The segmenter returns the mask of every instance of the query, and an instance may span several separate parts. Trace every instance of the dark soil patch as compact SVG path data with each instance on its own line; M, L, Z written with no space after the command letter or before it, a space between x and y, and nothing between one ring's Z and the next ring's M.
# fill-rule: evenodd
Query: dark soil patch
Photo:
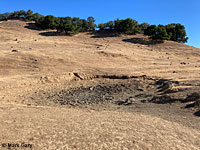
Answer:
M194 101L192 102L199 101L200 99L200 94L196 92L195 92L191 94L186 97L182 102L184 103Z
M163 95L161 96L156 96L154 97L150 100L148 101L151 102L159 104L173 103L181 100L173 98L172 98L168 95Z
M118 108L122 109L125 111L133 111L132 109L139 111L139 108L143 108L143 112L145 113L145 109L148 110L150 105L156 108L154 109L158 109L156 112L159 114L159 108L161 108L167 111L175 111L177 113L182 116L181 113L185 113L184 111L197 114L196 111L200 110L200 102L198 98L198 92L200 91L200 87L195 86L189 89L182 89L180 90L172 87L184 86L184 84L174 81L163 79L152 78L145 76L135 77L137 76L128 76L102 75L96 76L92 79L87 80L82 78L78 73L74 75L82 80L77 81L79 86L75 86L72 88L61 89L57 89L49 92L39 91L35 97L33 94L32 99L38 100L38 97L40 97L40 101L35 103L40 104L44 104L44 100L51 103L64 106L89 107L92 109L103 109L114 110ZM164 108L173 105L174 110L170 110L169 108L164 109ZM85 84L79 84L84 82L91 83L86 86ZM156 115L153 108L149 110L151 110L154 115ZM177 110L181 111L178 113Z
M128 76L124 75L120 76L112 75L100 75L95 77L95 80L99 80L99 84L93 86L85 87L83 86L55 92L55 94L48 97L48 99L62 105L70 105L75 106L86 105L99 104L110 103L120 105L129 105L137 103L154 102L152 103L162 104L175 102L180 100L177 98L172 98L165 93L170 90L171 84L178 84L178 82L166 80L167 79L155 79L145 76L135 77L137 76ZM82 80L83 80L78 74L74 74ZM171 93L176 93L177 91L171 90ZM90 82L90 80L87 81Z
M52 97L50 97L54 99L56 98L58 103L62 105L69 105L67 104L74 105L80 105L85 104L89 105L93 104L112 103L117 103L117 101L124 101L129 98L131 97L135 97L135 95L137 95L141 94L144 99L145 95L144 91L146 91L146 87L148 84L140 80L128 79L127 80L121 79L114 79L114 80L108 83L106 82L102 82L100 83L96 86L84 87L80 87L72 89L67 90L63 90L57 93ZM154 90L149 88L148 93L150 92L152 96ZM124 78L126 77L121 77ZM137 97L140 98L142 97Z

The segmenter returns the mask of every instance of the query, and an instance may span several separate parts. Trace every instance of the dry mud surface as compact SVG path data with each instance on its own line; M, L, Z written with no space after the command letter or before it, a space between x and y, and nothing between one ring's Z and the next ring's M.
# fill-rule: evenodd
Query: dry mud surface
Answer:
M141 35L126 36L124 35L118 36L110 34L94 32L95 33L82 33L73 37L65 36L56 36L55 31L41 31L32 24L27 22L14 20L0 23L0 140L0 149L11 149L15 150L24 149L42 150L48 149L52 150L83 149L108 149L169 150L200 150L200 53L199 49L182 44L168 41L156 44L149 42L147 38Z

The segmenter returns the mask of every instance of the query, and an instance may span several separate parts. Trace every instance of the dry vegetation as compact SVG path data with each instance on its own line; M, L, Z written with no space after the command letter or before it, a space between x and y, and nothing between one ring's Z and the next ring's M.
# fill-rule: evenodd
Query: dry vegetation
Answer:
M33 144L33 150L50 149L144 149L164 149L168 150L177 149L186 150L190 149L198 150L200 147L200 132L199 117L200 97L198 94L200 90L200 53L199 49L183 44L167 41L157 44L149 42L147 38L142 35L127 36L127 35L116 36L111 34L99 33L81 33L75 36L57 36L53 30L41 31L36 28L32 25L31 28L26 22L11 20L4 22L0 22L0 108L1 115L0 132L0 144L5 143L20 143L24 142Z

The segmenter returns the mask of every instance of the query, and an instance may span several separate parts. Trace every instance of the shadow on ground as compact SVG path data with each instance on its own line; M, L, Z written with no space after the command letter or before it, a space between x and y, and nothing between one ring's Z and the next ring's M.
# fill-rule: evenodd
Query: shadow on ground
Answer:
M48 31L50 32L43 32L39 33L39 35L46 36L62 36L63 34L53 31Z
M200 118L200 110L194 113L195 116L199 116Z
M200 109L200 104L199 106L200 101L199 100L195 100L195 99L192 101L186 99L188 98L184 99L179 99L173 98L167 95L162 95L164 96L154 97L150 100L148 101L150 102L158 104L166 104L170 103L169 104L177 102L184 103L191 102L193 103L188 104L187 103L185 107L182 107L188 109L193 109L197 110L195 109ZM193 114L196 116L199 116L200 118L200 110L199 110Z
M122 41L131 43L135 44L148 45L152 45L161 44L165 42L163 41L155 41L147 40L140 38L130 38L128 39L123 39Z
M41 31L42 29L41 28L36 26L35 23L26 23L28 24L24 27L28 29Z
M87 34L92 35L91 38L103 38L114 37L118 37L121 35L119 33L111 31L93 31L95 32L91 32Z

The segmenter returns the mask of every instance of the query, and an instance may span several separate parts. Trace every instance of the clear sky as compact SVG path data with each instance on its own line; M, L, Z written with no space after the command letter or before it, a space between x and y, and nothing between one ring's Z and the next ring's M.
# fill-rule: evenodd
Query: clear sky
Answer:
M85 19L89 16L93 16L96 20L96 24L101 23L116 19L132 18L136 20L140 23L145 22L152 24L159 24L180 23L185 25L187 33L189 40L187 44L200 48L200 0L146 0L102 0L100 1L88 0L30 0L0 0L0 13L11 12L17 10L26 10L30 9L43 15L66 16L75 17L79 17Z

